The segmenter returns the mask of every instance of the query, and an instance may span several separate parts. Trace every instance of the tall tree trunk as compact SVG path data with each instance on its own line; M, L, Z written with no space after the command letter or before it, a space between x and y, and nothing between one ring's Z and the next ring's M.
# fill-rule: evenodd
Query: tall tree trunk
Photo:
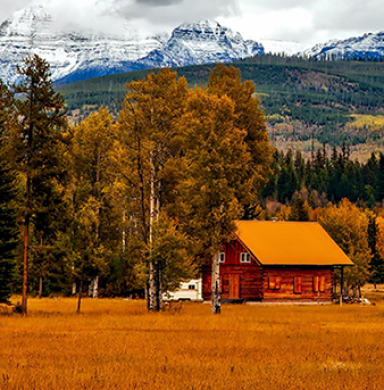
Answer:
M93 281L92 285L93 283L92 296L94 298L98 298L98 288L99 280L99 276L96 276L93 280Z
M39 299L42 299L43 293L43 279L42 275L40 275L39 282Z
M122 235L122 253L125 253L126 243L126 229L125 225L126 219L126 213L124 209L123 214L123 218Z
M163 277L162 273L163 267L163 262L161 258L157 264L157 300L158 310L163 310ZM157 183L156 202L156 224L158 225L160 213L161 201L161 182L159 179ZM158 148L159 168L159 172L163 166L162 149L161 144Z
M212 279L211 292L211 303L212 307L211 307L213 315L214 314L221 314L220 289L219 283L220 275L219 253L218 252L213 256L212 261L212 274L211 281Z
M39 299L42 299L43 293L43 276L41 273L39 280ZM43 239L41 236L40 243L40 248L42 254L43 246Z
M158 302L157 295L158 297L157 268L152 256L153 254L153 235L155 216L155 199L156 201L155 192L155 168L153 152L151 152L150 159L150 167L151 171L150 182L150 208L149 231L150 259L149 282L149 310L154 311L159 311Z
M29 215L30 193L31 179L27 176L26 185L26 214L24 222L24 259L23 278L23 282L22 305L22 312L25 317L27 314L27 301L28 279L28 260L29 238L29 223L30 219Z
M82 272L82 275L80 283L78 298L77 313L80 313L81 307L81 302L83 289L84 279L84 269Z

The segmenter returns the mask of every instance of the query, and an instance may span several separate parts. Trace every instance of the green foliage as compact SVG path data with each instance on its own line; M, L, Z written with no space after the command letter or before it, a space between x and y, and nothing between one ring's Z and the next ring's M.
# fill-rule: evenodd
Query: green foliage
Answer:
M16 215L16 178L10 169L4 151L4 144L6 141L9 130L8 126L11 120L12 114L12 100L8 89L4 84L0 83L0 302L6 302L12 292L10 286L13 279L13 275L15 263L15 252L18 233Z
M324 206L327 200L338 204L344 198L372 209L383 199L384 157L380 152L378 160L375 153L364 163L350 160L349 149L345 144L339 152L335 146L330 157L327 153L325 147L318 150L314 159L304 159L300 151L296 151L295 160L292 159L292 151L288 150L286 154L275 151L271 165L272 172L269 177L269 182L261 194L262 198L277 199L280 203L289 204L294 200L295 193L305 189L311 196L312 207ZM316 200L320 195L323 199L321 204Z
M0 168L0 246L0 303L7 301L11 294L11 284L13 281L14 277L13 273L15 264L14 257L14 253L17 241L16 219L14 210L10 208L7 199L11 193L12 188L7 188L9 183L8 179L4 176L4 170Z
M300 197L298 197L294 202L291 208L290 217L289 215L289 220L294 221L309 221L309 208L307 202L305 201Z
M63 193L61 187L66 175L66 168L64 164L63 154L67 124L66 112L62 96L55 92L50 76L49 66L46 61L36 55L25 59L23 68L17 68L18 75L22 76L22 81L12 87L15 98L14 103L17 119L13 122L7 137L6 150L14 170L18 173L23 188L23 199L21 199L19 218L23 221L24 229L24 272L23 295L23 309L26 314L27 275L29 270L29 252L36 254L35 271L44 273L49 267L42 260L42 252L54 244L59 223L57 212L64 209L61 205ZM51 260L56 260L52 255ZM35 247L37 243L39 250Z
M381 114L384 103L384 62L338 61L313 61L300 58L265 55L233 62L245 80L250 80L257 85L261 103L277 138L288 137L295 141L307 141L313 136L321 143L325 141L341 146L342 142L361 143L383 137L383 128L377 128L373 135L347 126L356 114L376 116ZM108 106L115 115L122 106L125 94L124 84L147 75L151 72L147 70L92 79L59 87L64 94L70 110L78 109L87 110L103 105ZM190 87L197 85L204 86L208 84L210 72L215 65L200 65L176 69L179 75L185 77Z

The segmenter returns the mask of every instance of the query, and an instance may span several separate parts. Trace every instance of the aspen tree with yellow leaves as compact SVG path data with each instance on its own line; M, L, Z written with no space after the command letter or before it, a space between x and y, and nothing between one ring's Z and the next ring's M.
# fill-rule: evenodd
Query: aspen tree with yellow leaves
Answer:
M108 251L108 241L112 239L113 243L109 243L110 248L119 244L118 240L111 238L110 231L114 230L109 221L114 221L113 214L110 207L110 194L112 178L109 177L110 157L113 150L112 118L107 109L101 108L77 126L72 129L72 145L70 153L70 163L72 180L70 190L70 196L72 203L73 222L72 231L73 257L72 255L73 266L79 280L78 303L78 313L81 308L81 300L85 279L90 278L90 285L89 292L95 299L98 295L98 281L101 270L106 267Z
M126 188L126 201L130 208L127 213L127 218L132 218L141 227L138 232L142 246L142 253L145 258L149 276L148 281L148 310L157 311L162 308L163 272L167 262L158 251L159 232L164 232L165 226L169 226L168 234L174 233L174 240L178 241L182 239L165 212L170 192L165 189L171 185L168 181L173 181L172 177L179 174L174 167L181 151L181 137L178 125L178 121L184 110L184 103L187 92L187 81L183 78L177 79L177 73L164 68L159 74L151 74L144 80L133 82L127 85L128 91L117 124L117 144L114 162L119 179ZM160 229L160 221L169 221L162 224L163 228Z
M364 285L368 280L370 275L369 268L371 257L371 253L368 243L368 225L369 219L367 215L347 199L343 199L338 206L329 203L327 207L319 210L318 221L347 255L356 264L352 267L346 267L344 279L348 288L357 289Z
M185 139L184 159L185 175L181 185L184 225L186 230L190 236L198 239L204 257L211 257L212 281L211 293L212 313L219 314L221 310L219 280L219 251L223 242L230 240L235 229L234 221L242 217L245 207L255 202L256 196L266 182L268 177L271 152L268 135L265 126L265 118L259 107L259 100L254 96L256 87L250 82L241 82L240 72L233 67L220 65L211 72L210 82L206 90L197 89L189 93L185 112L180 122Z

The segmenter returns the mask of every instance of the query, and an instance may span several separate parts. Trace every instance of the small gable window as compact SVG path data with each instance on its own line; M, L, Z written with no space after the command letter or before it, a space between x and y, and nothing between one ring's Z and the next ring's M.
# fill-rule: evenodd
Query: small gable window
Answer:
M303 293L302 292L302 277L300 276L295 276L294 279L294 283L293 290L294 288L294 293L299 294Z
M247 252L242 252L240 256L240 263L249 263L251 262L251 258L249 253Z
M225 252L220 252L219 255L219 263L225 263Z
M325 290L325 276L314 276L313 279L313 291L316 292L324 292Z

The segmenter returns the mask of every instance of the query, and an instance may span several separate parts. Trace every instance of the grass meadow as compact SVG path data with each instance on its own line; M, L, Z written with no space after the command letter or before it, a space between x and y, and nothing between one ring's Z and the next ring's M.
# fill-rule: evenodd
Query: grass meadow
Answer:
M147 313L144 301L106 300L84 299L81 314L76 314L76 299L28 299L29 315L25 318L19 315L0 315L0 390L7 390L148 389L313 389L384 389L384 301L377 296L377 306L268 306L224 305L220 316L210 315L210 305L193 303L174 306L159 314Z

